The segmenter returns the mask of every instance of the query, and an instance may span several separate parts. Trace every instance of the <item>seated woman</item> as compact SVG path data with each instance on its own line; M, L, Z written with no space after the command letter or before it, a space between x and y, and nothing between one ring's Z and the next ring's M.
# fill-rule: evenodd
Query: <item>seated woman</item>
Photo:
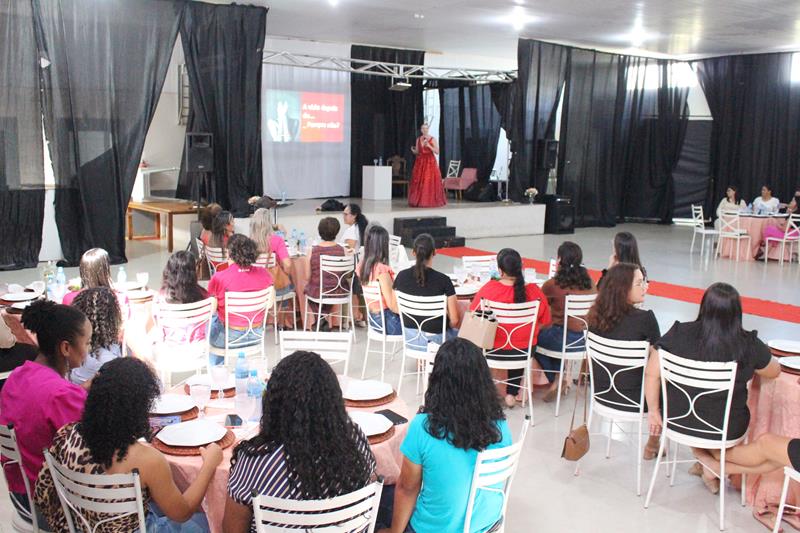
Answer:
M213 219L210 233L201 236L201 240L205 246L222 250L227 250L229 238L234 234L234 222L233 215L228 211L220 211ZM214 271L220 271L226 269L229 263L224 262L210 261Z
M284 240L281 236L274 233L269 210L264 208L258 208L250 219L250 238L256 243L259 255L264 254L268 257L274 252L277 266L268 270L273 278L277 296L282 296L294 290L294 286L290 277L292 270L292 266L287 247ZM282 306L289 302L281 302Z
M237 445L233 452L223 526L225 533L242 533L255 531L252 508L252 493L288 499L325 499L348 493L363 487L374 480L376 463L366 437L347 414L338 380L330 365L315 353L298 351L281 360L272 372L267 385L268 393L262 397L262 415L259 432L256 436Z
M310 258L310 274L304 291L305 295L314 298L320 298L321 291L325 293L339 289L344 289L345 282L340 284L338 278L330 275L322 277L320 263L320 256L344 256L346 253L344 248L335 242L336 236L341 228L337 219L332 217L325 217L318 223L318 233L321 239L320 243L312 247ZM304 326L310 330L315 321L319 310L317 304L309 300L305 300L309 313L304 315L309 322ZM324 318L319 326L322 331L329 328L329 322ZM331 313L331 306L327 305L322 308L323 316ZM322 290L320 285L322 282Z
M18 342L14 334L5 321L4 316L5 312L3 310L0 314L0 373L5 373L9 372L28 361L34 360L38 354L38 350L35 345ZM5 381L5 379L0 380L0 391Z
M345 229L342 238L342 242L349 248L354 251L358 251L364 243L365 232L368 225L368 219L363 215L360 205L353 203L346 205L343 211L343 220L345 225Z
M411 422L400 450L404 456L400 476L395 486L391 527L379 533L428 532L462 532L477 455L480 451L512 445L512 438L487 364L480 349L465 339L455 338L444 343L438 351L425 396L424 406ZM486 532L501 518L503 496L496 492L483 491L476 500L471 519L471 532ZM379 515L378 521L386 525L388 517ZM387 487L383 489L390 497L392 488Z
M185 304L198 302L208 298L208 291L198 284L194 258L190 252L184 250L173 253L168 260L162 273L162 283L156 300L170 304Z
M770 433L766 433L759 436L755 441L737 446L726 451L726 459L725 464L726 474L757 474L768 473L789 466L796 470L800 471L800 438L791 438ZM710 451L697 449L694 454L711 468L718 472L720 471L720 464L719 457L715 457Z
M542 330L539 335L537 348L543 348L547 350L561 352L563 347L565 296L593 294L597 292L595 285L582 263L582 249L576 244L567 240L558 247L558 268L555 276L544 283L542 290L547 297L551 310L552 324L547 328ZM558 377L561 360L536 351L535 356L551 385L543 399L547 402L555 400L558 390ZM571 317L568 326L566 341L569 346L568 351L584 351L584 344L579 341L583 338L585 326L580 320Z
M78 294L81 290L98 287L114 288L111 276L111 268L108 254L103 248L94 248L87 251L82 255L79 266L79 270L81 281L81 289L68 292L64 295L61 303L65 305L71 305ZM116 292L123 319L129 318L131 310L128 298L124 292Z
M772 186L769 184L764 184L761 189L761 195L753 200L752 207L753 213L762 215L779 213L780 202L777 197L772 196Z
M70 374L70 381L75 384L89 386L93 377L103 364L116 358L121 357L122 353L120 332L122 323L121 314L116 296L110 289L102 287L83 290L75 299L72 305L83 313L89 320L92 325L91 351L83 365L72 370Z
M731 185L726 190L726 197L721 200L716 210L716 218L714 226L717 230L721 229L721 218L724 212L736 212L745 211L747 208L746 202L740 198L737 187Z
M622 263L626 263L636 265L640 270L646 279L647 275L645 269L642 265L640 258L637 241L634 235L628 232L620 232L615 235L613 242L613 251L609 259L609 264L607 268L603 270L600 278L597 283L598 291L604 281L607 271L617 264Z
M382 322L386 335L401 335L402 331L393 286L395 275L389 264L389 232L380 225L370 225L367 231L364 255L356 269L357 274L362 283L376 283L380 285L384 308L380 309L378 305L372 304L368 308L370 328L377 329Z
M14 424L25 471L32 489L44 462L43 449L49 446L58 428L80 419L86 397L86 390L65 380L70 370L82 366L87 357L91 345L92 325L77 308L56 304L50 301L36 300L22 312L22 324L37 335L39 353L35 360L26 362L11 373L0 393L0 424ZM17 468L7 470L6 474L11 498L15 500L15 506L30 509L24 483ZM44 524L43 518L38 524Z
M778 240L782 240L786 236L786 227L788 223L788 220L784 220L778 225L769 225L764 228L763 232L764 246L766 246L766 239L769 238ZM786 214L791 215L800 213L798 210L798 202L800 202L800 188L799 186L789 204L787 204L785 210ZM790 238L798 238L798 231L794 230L790 230L788 236Z
M550 324L550 309L545 295L535 283L526 284L523 276L521 255L515 250L506 247L497 254L497 263L501 278L487 282L473 298L470 309L475 310L479 308L483 300L504 303L521 303L539 300L540 303L532 341L530 327L521 328L514 325L499 324L495 339L493 355L486 355L490 359L494 358L504 360L526 358L520 353L527 351L529 347L534 350L537 343L537 337L540 327ZM523 370L519 370L508 370L508 382L506 386L505 404L509 407L515 407Z
M199 238L203 243L207 243L211 237L213 222L217 215L223 210L222 206L216 203L210 203L199 211L199 218L202 228Z
M651 345L650 354L656 353L654 345L660 338L660 328L652 310L643 310L636 307L644 302L648 284L641 270L637 265L628 263L619 263L608 270L595 302L587 316L589 331L608 339L626 341L648 341ZM635 372L619 372L614 379L615 388L611 388L610 378L620 367L612 365L607 365L607 371L596 364L593 369L594 387L596 391L609 390L598 397L598 402L609 401L608 406L617 410L637 411L630 403L640 403L643 384L641 370ZM659 440L657 436L650 436L642 456L647 460L655 459L659 446Z
M414 296L438 296L443 295L447 297L447 314L448 322L445 326L445 333L446 339L442 339L442 320L438 319L423 321L422 326L422 336L416 328L421 320L416 321L410 317L404 317L405 333L406 340L423 348L429 342L441 344L448 339L455 338L458 333L457 328L461 321L461 316L454 287L450 278L446 275L437 271L432 268L433 259L436 253L433 237L428 234L421 234L415 238L413 245L413 254L416 258L414 267L403 270L397 274L394 285L394 290Z
M215 273L208 285L208 294L215 297L217 301L217 313L212 319L209 336L209 341L212 346L219 348L225 348L226 314L225 292L251 292L260 291L272 285L272 277L266 269L256 266L257 250L255 242L243 235L236 234L231 236L228 245L229 256L227 269ZM236 347L249 346L261 342L262 326L254 326L262 323L263 313L258 313L254 316L246 317L233 315L229 317L228 343L236 341ZM248 318L252 318L253 329L251 330ZM222 357L216 356L218 360Z
M49 451L53 458L72 471L88 474L128 474L134 471L139 473L148 532L161 533L197 532L208 531L208 523L204 514L197 512L216 469L222 459L222 450L214 442L201 450L202 464L197 477L184 492L179 491L173 479L170 465L162 453L139 440L150 435L149 413L153 403L160 394L160 382L146 363L135 358L119 358L104 364L97 373L90 389L83 414L78 422L66 424L56 433ZM67 531L67 523L48 469L42 469L36 484L35 500L53 531ZM129 515L121 519L109 522L98 530L119 533L131 533L139 531L139 521L137 515ZM110 517L104 513L90 511L86 514L92 526Z
M779 363L771 356L769 348L759 339L756 331L747 331L742 328L742 308L739 294L734 287L725 283L715 283L707 289L702 299L698 316L694 322L676 323L658 342L659 347L674 355L694 360L723 362L734 361L738 363L729 418L727 439L736 439L745 434L751 418L747 403L747 383L756 374L769 379L777 378L781 372ZM655 352L648 361L645 389L651 434L659 435L663 424L660 407L660 378L659 355ZM725 399L719 395L709 395L695 403L695 412L700 413L710 423L721 428L724 415ZM701 476L708 489L715 494L719 491L719 479L696 463L689 472ZM684 413L690 411L685 395L674 394L670 396L669 413ZM682 425L708 430L708 425L692 416L684 419ZM704 437L709 435L685 429L686 434ZM693 448L695 455L700 459L705 452ZM728 451L734 457L736 446ZM717 458L717 452L711 451L713 455Z

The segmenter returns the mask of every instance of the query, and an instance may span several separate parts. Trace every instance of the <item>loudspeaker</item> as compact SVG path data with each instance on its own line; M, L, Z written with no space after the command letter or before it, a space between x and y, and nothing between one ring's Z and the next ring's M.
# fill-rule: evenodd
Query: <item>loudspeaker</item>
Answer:
M186 133L186 172L212 172L214 165L213 142L213 135L209 133Z
M545 233L554 234L569 234L574 233L575 212L575 208L571 203L571 199L568 197L553 195L547 195L543 198L546 205Z
M542 139L538 141L537 152L537 167L540 169L551 169L556 168L558 159L558 148L559 142L552 139Z

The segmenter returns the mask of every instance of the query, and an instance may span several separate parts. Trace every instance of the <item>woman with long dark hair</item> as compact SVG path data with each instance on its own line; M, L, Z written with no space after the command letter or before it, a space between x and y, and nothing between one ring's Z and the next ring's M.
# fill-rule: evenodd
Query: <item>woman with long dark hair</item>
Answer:
M338 380L330 365L314 352L298 351L281 360L271 374L262 403L262 415L259 432L256 436L237 445L232 458L223 528L227 533L242 533L255 530L252 509L252 494L256 493L276 497L301 500L330 498L362 488L373 481L376 465L366 437L347 414Z
M234 232L234 220L231 211L222 211L217 213L212 222L211 231L207 240L202 242L208 246L218 248L226 248L229 238Z
M776 378L780 373L780 365L771 355L769 348L759 339L756 331L746 331L742 326L742 308L739 294L734 287L725 283L715 283L707 289L702 299L698 316L694 322L676 323L658 342L659 347L675 355L693 360L723 362L734 361L738 363L729 418L727 438L731 440L741 437L747 430L751 418L747 403L747 382L756 374L769 379ZM645 387L651 433L657 435L661 432L662 421L660 405L660 374L659 357L656 352L648 362ZM694 406L695 410L711 423L721 428L725 409L725 400L717 394L698 399ZM694 474L701 475L706 486L714 493L719 492L719 480L697 463L689 471ZM670 396L669 412L677 413L688 412L690 408L684 395L675 394ZM708 435L685 429L687 434L703 437ZM708 429L707 425L696 420L698 430ZM690 417L683 424L689 426L693 424ZM701 456L703 452L695 451L696 455Z
M547 350L561 352L563 348L565 298L570 295L596 294L595 284L582 264L583 258L581 248L574 242L566 241L558 247L558 268L555 276L543 284L542 291L547 297L551 312L552 322L550 326L539 333L537 348L543 348ZM544 397L544 401L548 402L555 399L558 391L558 383L555 378L559 377L560 360L537 351L535 356L551 385ZM568 330L566 341L570 346L568 351L584 351L584 345L578 342L583 337L584 323L572 317L566 326Z
M753 213L765 215L778 213L780 206L780 201L777 197L773 196L773 188L770 184L766 183L762 185L760 196L753 199L752 206Z
M215 442L200 450L203 462L197 477L184 492L179 491L174 482L169 464L159 450L138 441L150 435L149 414L155 400L160 394L160 382L146 363L134 358L119 358L104 364L96 374L79 422L65 425L56 434L48 450L56 460L71 470L87 474L127 474L135 471L139 473L142 491L147 531L157 533L199 532L208 530L208 524L204 514L198 512L206 491L222 458L222 451ZM67 531L67 523L48 469L42 469L36 484L35 501L41 509L53 531ZM99 528L98 532L132 533L139 530L138 515L129 515ZM110 516L100 512L88 511L87 517L93 526Z
M397 533L408 531L425 532L463 530L471 483L478 453L484 450L511 445L512 438L486 361L480 349L468 340L457 338L445 342L437 353L425 397L425 405L410 423L407 435L400 448L404 457L399 479L395 487L391 528L382 531ZM502 506L502 494L486 491L476 502L471 519L472 532L487 531L500 517Z
M739 195L737 187L730 184L726 190L726 196L720 202L716 210L716 216L715 225L716 229L720 229L721 225L721 218L724 212L737 212L747 210L747 204Z
M601 277L598 281L597 285L598 289L602 286L607 271L617 264L624 263L632 264L638 266L645 278L647 277L646 271L642 265L640 258L637 240L633 234L629 232L620 232L615 235L612 245L613 251L609 259L609 264L607 268L602 271Z
M365 232L369 222L365 215L363 215L361 208L358 204L350 203L345 206L343 213L343 220L345 225L345 229L341 240L352 250L357 251L364 242Z
M219 213L223 210L222 206L216 203L211 203L199 210L199 214L198 217L202 227L202 229L199 237L203 243L207 243L211 236L212 232L213 221Z
M162 274L162 282L158 298L169 304L184 304L197 302L206 299L208 295L207 291L198 283L195 264L196 260L190 252L184 250L173 253L167 261Z
M96 373L103 364L114 359L122 356L121 339L122 317L116 295L111 289L104 287L97 287L82 291L75 299L72 305L81 311L92 324L91 351L83 365L71 371L69 380L76 384L88 386Z
M501 303L521 303L539 300L540 304L532 340L530 328L515 327L515 325L498 324L498 330L496 334L493 354L487 357L506 360L513 359L525 359L520 354L530 346L535 349L539 328L550 324L550 311L547 299L539 287L535 283L526 284L523 276L521 255L515 250L506 247L497 254L497 262L501 277L497 280L491 280L482 287L475 296L470 307L472 311L478 309L484 300ZM508 382L506 386L505 404L509 407L515 407L523 372L519 370L508 370Z
M357 274L362 283L379 283L381 290L384 308L382 309L372 305L368 310L370 316L369 323L375 330L379 324L383 323L386 335L398 335L402 333L393 287L395 275L389 264L389 232L381 226L374 224L368 227L366 238L364 255L356 269ZM381 313L383 317L382 322L380 317Z

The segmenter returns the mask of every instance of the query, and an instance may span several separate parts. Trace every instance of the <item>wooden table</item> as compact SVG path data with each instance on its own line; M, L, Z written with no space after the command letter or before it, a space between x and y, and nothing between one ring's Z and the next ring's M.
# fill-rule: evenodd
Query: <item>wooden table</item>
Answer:
M168 253L173 251L173 215L196 214L197 210L196 206L191 202L177 201L159 201L139 202L131 201L128 206L127 211L127 240L155 239L161 239L161 215L167 215L167 237ZM133 227L132 218L133 211L137 211L155 214L154 231L153 235L135 236Z

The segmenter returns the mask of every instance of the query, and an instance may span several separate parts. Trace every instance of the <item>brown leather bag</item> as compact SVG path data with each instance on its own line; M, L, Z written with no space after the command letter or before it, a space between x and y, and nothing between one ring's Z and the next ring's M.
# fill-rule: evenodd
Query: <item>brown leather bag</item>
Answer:
M578 461L589 451L590 445L589 431L587 425L587 410L589 390L585 380L583 380L585 396L583 419L583 424L576 428L574 424L580 390L576 390L576 397L570 425L570 431L565 439L562 451L561 457L569 461Z

